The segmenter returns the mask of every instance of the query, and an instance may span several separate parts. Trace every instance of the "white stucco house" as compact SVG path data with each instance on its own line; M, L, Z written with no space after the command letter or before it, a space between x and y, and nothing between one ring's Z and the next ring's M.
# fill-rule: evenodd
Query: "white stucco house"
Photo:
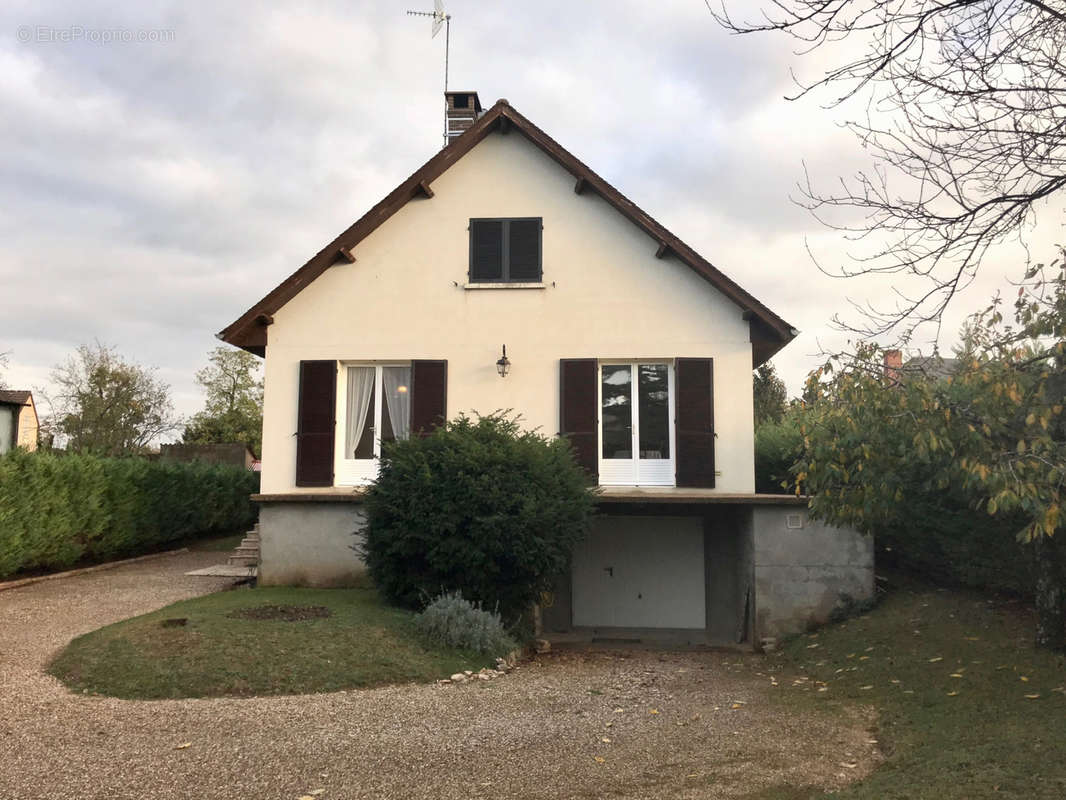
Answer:
M862 600L873 591L872 546L860 536L809 522L802 499L754 494L752 372L797 335L791 325L659 224L504 100L484 110L474 92L448 92L448 113L455 131L447 145L379 203L218 335L221 339L266 358L260 528L262 537L260 580L265 584L343 585L362 567L350 546L361 521L361 488L374 478L382 441L416 434L459 412L514 409L529 427L570 438L580 461L602 488L599 519L542 611L546 633L639 638L662 636L696 642L756 642L802 628L809 620L827 615L843 595Z

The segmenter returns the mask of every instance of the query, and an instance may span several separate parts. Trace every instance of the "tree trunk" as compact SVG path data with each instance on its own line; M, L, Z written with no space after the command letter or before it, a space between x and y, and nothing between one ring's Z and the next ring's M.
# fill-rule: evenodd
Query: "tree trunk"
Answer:
M1063 540L1066 532L1060 531L1058 536L1039 536L1034 542L1036 560L1035 603L1037 615L1036 646L1057 651L1066 650L1066 544Z

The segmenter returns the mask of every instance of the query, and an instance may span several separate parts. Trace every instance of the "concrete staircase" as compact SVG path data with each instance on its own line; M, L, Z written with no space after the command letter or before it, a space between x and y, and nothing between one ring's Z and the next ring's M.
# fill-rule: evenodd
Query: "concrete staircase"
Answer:
M258 567L260 552L260 541L259 526L257 522L252 530L247 533L241 543L228 558L227 563L232 566Z
M226 564L216 565L186 573L191 576L206 577L226 577L252 579L257 577L260 554L260 539L259 526L257 522L252 530L247 533L239 545L228 558Z

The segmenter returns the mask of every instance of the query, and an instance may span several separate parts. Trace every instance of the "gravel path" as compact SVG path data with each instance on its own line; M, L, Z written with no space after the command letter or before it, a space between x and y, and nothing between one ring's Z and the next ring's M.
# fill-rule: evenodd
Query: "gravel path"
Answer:
M716 653L566 652L538 658L499 680L460 685L422 685L293 697L138 702L72 694L42 671L51 656L74 636L184 598L225 588L227 580L185 578L182 573L218 561L217 553L190 553L0 593L0 798L7 800L225 798L456 798L739 798L776 783L837 787L864 775L878 763L869 714L799 716L767 702L771 686L759 656Z

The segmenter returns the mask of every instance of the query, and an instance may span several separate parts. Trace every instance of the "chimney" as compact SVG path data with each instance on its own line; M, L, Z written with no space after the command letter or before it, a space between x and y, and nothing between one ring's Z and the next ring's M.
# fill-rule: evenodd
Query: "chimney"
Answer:
M446 99L446 145L450 143L473 125L481 114L482 108L477 93L470 91L446 91L445 95Z
M901 350L897 349L884 350L883 359L883 365L884 377L893 384L899 383L901 375L902 361L902 355Z

